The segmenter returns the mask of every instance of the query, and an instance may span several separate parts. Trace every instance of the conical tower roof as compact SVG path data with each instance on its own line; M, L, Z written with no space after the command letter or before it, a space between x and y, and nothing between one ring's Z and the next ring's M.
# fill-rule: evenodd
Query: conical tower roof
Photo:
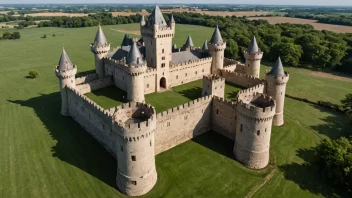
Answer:
M173 49L177 49L177 45L175 43L172 47Z
M220 44L223 43L223 40L219 29L218 26L217 26L214 31L212 37L210 41L210 43L216 44Z
M172 13L171 16L169 20L169 23L175 23L175 21Z
M285 77L286 75L284 71L283 65L282 64L281 59L279 56L274 66L268 74L274 77Z
M124 37L121 45L123 46L127 46L131 45L131 44L130 40L132 39L130 39L128 34L126 33Z
M146 21L145 20L145 19L144 15L142 15L140 23L141 21L141 23Z
M64 47L58 64L59 65L58 68L60 71L65 71L73 69L73 65L65 50L64 51Z
M130 65L143 65L144 63L144 61L141 53L140 52L140 51L137 46L135 41L132 41L131 49L130 50L128 54L127 55L126 59L126 63Z
M192 39L190 35L188 35L186 42L184 45L184 47L193 47L194 46L193 43Z
M159 28L162 28L167 26L167 25L163 16L158 5L157 4L152 12L152 14L148 17L149 25L153 25L155 24L159 25Z
M250 54L260 52L260 50L257 44L256 37L254 36L248 48L247 49L247 53Z
M206 39L202 47L203 52L204 51L207 51L208 49L207 41Z
M100 23L98 29L98 30L95 37L94 41L94 45L97 46L105 45L108 44L107 40L104 33L103 32L102 27L101 29Z

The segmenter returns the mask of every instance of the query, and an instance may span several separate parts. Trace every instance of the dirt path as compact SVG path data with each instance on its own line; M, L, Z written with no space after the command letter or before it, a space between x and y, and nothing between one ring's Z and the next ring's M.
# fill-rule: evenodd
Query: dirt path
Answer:
M124 33L132 34L137 35L141 35L140 32L140 30L125 30L111 29L111 30Z
M352 78L340 76L335 75L323 72L311 72L310 75L316 77L327 78L337 80L348 82L352 82Z
M262 183L259 184L251 190L245 198L252 198L254 194L268 182L269 182L274 175L276 171L276 168L274 169L270 172L271 173L267 175Z

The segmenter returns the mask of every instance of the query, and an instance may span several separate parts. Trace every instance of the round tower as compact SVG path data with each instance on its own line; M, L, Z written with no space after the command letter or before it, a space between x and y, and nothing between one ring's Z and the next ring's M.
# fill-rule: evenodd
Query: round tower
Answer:
M246 51L244 51L244 56L246 60L245 63L245 73L248 75L253 76L259 78L260 72L260 68L261 60L263 56L263 51L262 53L259 47L258 48L257 42L255 37L254 36L250 44Z
M223 41L221 34L219 30L218 25L215 29L211 39L208 45L208 48L210 53L212 57L212 64L211 66L212 70L212 74L222 75L220 70L223 69L224 61L224 51L226 48L226 42Z
M284 114L283 116L284 108L284 104L286 88L286 85L289 79L289 74L286 72L284 70L280 57L279 57L274 67L269 71L268 70L266 74L267 88L267 95L268 95L274 98L276 102L276 113L274 117L273 124L275 126L280 126L284 124Z
M74 65L72 63L65 50L63 49L59 62L58 66L55 67L55 73L56 75L59 79L61 98L62 102L61 107L61 114L65 116L69 116L69 112L68 99L66 86L67 87L75 88L76 83L75 82L75 75L77 72L77 67Z
M132 41L131 49L127 55L126 59L126 63L128 67L129 79L130 83L127 83L127 99L130 101L140 102L144 102L145 101L144 94L144 72L146 71L147 67L145 62L137 46L135 41Z
M238 100L236 107L237 115L236 136L235 140L234 153L236 159L246 166L250 168L256 169L260 169L266 167L269 162L269 156L270 140L273 116L275 115L275 101L270 97L263 94L257 93L244 93L239 95Z
M175 25L176 25L173 15L173 13L169 19L168 24L170 28L171 26L171 30L172 28L174 35L175 33Z
M96 73L98 74L98 78L104 78L105 76L105 71L103 59L108 53L110 50L110 45L107 40L104 34L100 25L99 25L97 33L93 43L91 45L91 51L93 52L95 59Z
M114 120L113 128L114 132L118 134L117 151L117 159L118 163L116 180L118 189L123 193L130 196L137 196L144 195L152 189L157 180L157 174L155 166L154 139L154 134L156 130L156 115L153 107L142 103L131 102L120 107L123 107L114 113Z

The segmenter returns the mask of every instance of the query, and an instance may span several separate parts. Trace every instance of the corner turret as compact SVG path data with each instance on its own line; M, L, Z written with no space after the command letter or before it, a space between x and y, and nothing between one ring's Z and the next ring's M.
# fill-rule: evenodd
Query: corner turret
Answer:
M184 45L183 46L183 50L188 51L190 51L193 47L194 45L192 39L190 35L188 35L187 39Z
M244 56L246 60L245 65L245 73L250 76L253 76L259 78L260 70L260 65L263 54L258 46L255 36L254 36L251 42L246 51L244 51Z
M274 126L280 126L284 124L284 117L283 113L284 109L284 104L286 88L286 85L289 79L289 74L286 72L284 70L280 57L279 57L276 62L275 66L269 71L268 70L266 74L267 88L267 95L268 95L274 98L276 102L276 111L273 123Z
M266 167L269 162L270 138L273 118L275 114L275 101L269 96L259 93L248 92L248 90L243 90L238 95L236 107L237 116L236 133L234 151L235 158L247 167L255 169L260 169Z
M223 41L219 28L217 26L214 31L211 39L209 43L208 44L209 51L212 57L212 64L211 66L212 70L212 74L215 74L220 75L221 73L221 71L219 70L223 69L224 61L224 51L226 48L226 42Z
M155 143L154 136L156 129L156 115L155 110L152 106L141 103L131 102L118 107L119 109L113 114L113 131L118 135L117 144L117 174L116 181L118 189L123 193L130 196L138 196L143 195L150 191L157 182L157 174L155 166L155 157L154 148Z
M142 15L141 19L140 24L141 27L145 25L146 24L145 19L146 18Z
M69 108L67 92L66 87L76 88L75 87L76 83L75 82L75 75L77 72L77 67L74 65L72 63L65 50L63 49L58 65L55 68L55 73L56 75L59 79L61 98L62 101L61 106L61 114L65 116L69 116Z
M130 75L129 77L130 83L127 84L127 99L130 101L143 102L145 101L144 94L144 71L145 73L147 67L142 55L140 52L139 48L137 46L135 41L132 41L131 49L130 50L126 57L126 64L128 68L128 72Z
M107 40L100 25L100 23L95 38L92 44L91 45L91 51L93 52L95 59L96 73L97 73L99 78L104 78L105 76L105 71L103 58L107 55L110 50L110 45Z

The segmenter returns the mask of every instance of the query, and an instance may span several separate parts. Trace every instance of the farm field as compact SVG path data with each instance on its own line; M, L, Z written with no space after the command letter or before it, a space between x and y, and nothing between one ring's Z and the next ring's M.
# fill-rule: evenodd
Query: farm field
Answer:
M315 29L320 30L327 30L339 33L352 33L352 28L351 26L347 26L328 24L318 23L317 20L304 19L287 17L250 17L249 20L260 20L258 19L266 20L271 24L285 23L302 24L309 24L313 26L314 26Z
M0 197L125 197L115 188L116 162L112 156L90 136L85 132L83 128L71 119L60 115L60 103L59 86L53 68L58 62L63 45L73 62L78 65L78 72L91 72L94 68L94 58L89 49L89 43L93 41L97 27L74 29L50 28L37 28L20 30L22 39L0 41L0 121ZM233 142L217 133L209 132L156 156L158 179L156 186L145 197L229 197L327 197L348 197L336 189L332 189L319 175L315 166L311 163L312 149L322 138L334 138L351 133L349 122L344 115L329 110L286 98L285 105L285 126L273 128L271 143L271 167L258 171L249 170L234 160L232 156ZM288 94L315 100L322 100L337 104L345 94L352 92L352 84L340 79L338 75L313 75L311 70L285 67L290 73L290 80L288 84ZM196 46L201 46L204 41L212 36L213 28L177 24L175 43L179 46L184 43L189 33L193 36L193 41ZM124 33L115 30L137 30L140 24L126 24L128 25L102 26L105 34L114 48L121 43ZM188 100L193 100L201 86L200 80L174 88L175 96ZM232 100L238 88L227 85L226 97ZM34 80L25 78L30 70L36 70L40 76ZM152 94L146 97L151 103L157 100ZM158 109L171 107L176 104L168 104ZM332 87L341 88L331 92ZM169 92L154 95L158 97ZM46 39L41 38L44 34L48 35ZM114 93L116 97L121 95Z
M71 13L55 12L43 12L41 13L34 13L24 15L26 16L66 16L75 17L88 16L88 14L80 13Z

